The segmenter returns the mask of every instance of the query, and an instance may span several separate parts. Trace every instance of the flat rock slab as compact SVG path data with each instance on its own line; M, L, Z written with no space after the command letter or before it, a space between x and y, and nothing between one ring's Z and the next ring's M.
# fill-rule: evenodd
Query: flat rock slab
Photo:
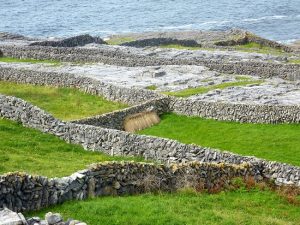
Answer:
M27 223L23 215L19 213L14 212L8 209L5 209L0 211L0 225L26 225Z
M204 100L211 102L234 103L241 104L274 105L286 105L284 106L300 105L300 84L291 82L287 82L282 80L278 78L277 79L269 79L264 83L260 85L255 85L239 86L231 87L221 90L218 89L210 91L207 93L191 96L190 99Z

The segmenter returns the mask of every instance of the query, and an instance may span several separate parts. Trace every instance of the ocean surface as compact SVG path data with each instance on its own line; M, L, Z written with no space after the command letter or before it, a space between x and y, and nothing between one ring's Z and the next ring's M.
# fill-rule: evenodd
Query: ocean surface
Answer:
M84 0L0 0L0 31L12 32L35 37L64 37L86 33L103 37L113 34L132 32L182 30L224 30L232 28L241 28L249 30L267 38L279 41L289 42L300 38L300 0L254 0L250 1L240 0Z

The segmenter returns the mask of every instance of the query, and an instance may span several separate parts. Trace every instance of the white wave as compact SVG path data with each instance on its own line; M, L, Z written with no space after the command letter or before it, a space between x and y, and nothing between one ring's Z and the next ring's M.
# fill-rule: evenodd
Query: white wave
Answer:
M244 22L254 22L266 20L277 20L287 18L289 17L285 15L275 15L273 16L267 16L256 18L249 18L241 20Z
M288 39L286 40L282 40L278 41L279 43L286 44L290 44L295 42L299 40L300 39Z
M223 20L221 21L208 21L197 24L200 26L202 25L203 26L207 25L220 24L224 24L232 22L228 20Z
M171 30L182 29L186 29L194 27L193 26L193 24L187 24L185 25L171 26L160 27L159 29Z

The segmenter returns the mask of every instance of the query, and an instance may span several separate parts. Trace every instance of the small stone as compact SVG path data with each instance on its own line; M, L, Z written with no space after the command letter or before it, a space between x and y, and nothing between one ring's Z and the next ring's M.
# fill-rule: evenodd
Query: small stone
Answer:
M40 224L38 223L42 220L38 217L34 217L27 219L27 221L28 225L33 225Z
M65 225L75 225L79 223L80 223L80 221L71 219L69 219L66 223Z
M62 216L58 213L56 213L48 212L45 216L45 220L47 221L49 225L55 225L63 221L63 220Z
M40 225L49 225L47 221L46 220L42 220L40 223Z
M113 186L115 189L120 189L121 187L120 183L117 181L116 181Z

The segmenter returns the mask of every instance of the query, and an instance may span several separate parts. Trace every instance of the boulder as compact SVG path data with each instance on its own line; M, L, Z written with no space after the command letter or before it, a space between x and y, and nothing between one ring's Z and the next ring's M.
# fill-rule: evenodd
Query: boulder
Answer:
M0 225L27 225L27 223L24 217L21 213L17 213L10 210L6 208L0 211Z
M62 216L58 213L56 213L48 212L45 216L45 220L47 221L49 225L55 225L60 224L63 220Z

